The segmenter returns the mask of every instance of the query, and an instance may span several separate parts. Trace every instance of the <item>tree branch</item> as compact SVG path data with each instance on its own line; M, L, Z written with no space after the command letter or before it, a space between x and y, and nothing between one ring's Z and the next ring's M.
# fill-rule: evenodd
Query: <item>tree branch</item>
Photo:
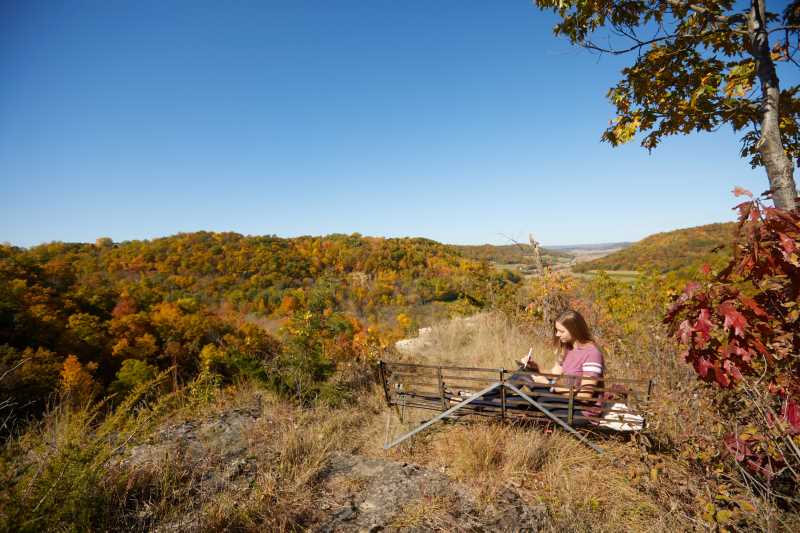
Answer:
M634 51L648 45L667 40L675 37L675 35L668 35L666 36L660 37L644 41L640 41L637 39L637 44L625 49L620 49L618 50L610 48L604 48L596 45L589 41L584 42L581 46L588 49L604 53L608 53L614 55L620 55Z
M687 1L679 0L665 0L667 4L677 8L694 11L694 12L712 17L717 22L725 24L729 26L736 24L742 24L746 23L746 17L742 14L738 14L730 16L721 15L714 13L709 9L705 7L693 4Z
M790 25L786 26L783 26L774 28L768 31L768 34L770 34L777 31L793 31L800 30L800 25Z
M608 53L614 55L620 55L631 52L635 50L639 50L643 47L648 45L681 37L695 39L701 39L714 34L727 32L746 33L725 28L727 29L715 29L703 32L693 35L682 36L677 34L671 34L658 37L643 41L629 35L623 33L623 35L636 42L634 45L624 49L604 48L599 46L588 40L579 45L585 48L602 53Z

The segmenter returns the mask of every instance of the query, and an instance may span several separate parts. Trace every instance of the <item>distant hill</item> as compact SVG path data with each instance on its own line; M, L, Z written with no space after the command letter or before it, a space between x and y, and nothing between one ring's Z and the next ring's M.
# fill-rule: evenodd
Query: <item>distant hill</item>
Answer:
M624 248L630 246L632 242L616 242L614 243L581 244L573 245L554 245L548 246L548 250L569 254L576 250L599 251L611 249Z
M530 261L530 247L526 244L518 245L514 244L508 245L496 245L485 244L481 245L449 245L451 249L456 250L464 256L471 259L478 260L484 260L501 264L513 264L524 263ZM541 252L545 263L550 263L555 262L555 258L571 258L570 254L564 251L556 250L549 248L541 248ZM553 258L549 261L548 262L548 258Z
M612 270L641 271L652 270L663 273L675 271L687 271L699 268L704 262L716 266L721 265L730 254L729 244L736 224L732 223L718 223L654 234L625 248L607 256L575 265L573 270L577 272L585 272L593 270ZM711 250L720 246L724 247L714 254Z

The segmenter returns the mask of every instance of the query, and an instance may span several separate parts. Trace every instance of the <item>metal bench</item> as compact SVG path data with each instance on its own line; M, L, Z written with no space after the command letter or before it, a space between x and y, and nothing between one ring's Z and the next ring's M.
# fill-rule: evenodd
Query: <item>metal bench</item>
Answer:
M384 449L393 447L441 420L466 415L512 419L523 419L555 423L601 454L602 449L590 441L577 428L617 430L637 431L644 428L645 422L643 407L650 401L653 380L636 380L604 377L599 385L592 388L593 398L581 398L571 383L580 382L580 376L539 374L556 380L555 386L570 390L564 393L538 392L532 393L510 379L517 371L502 369L445 366L379 361L379 373L388 406L395 407L402 422L406 408L436 411L440 413L410 431L385 444Z

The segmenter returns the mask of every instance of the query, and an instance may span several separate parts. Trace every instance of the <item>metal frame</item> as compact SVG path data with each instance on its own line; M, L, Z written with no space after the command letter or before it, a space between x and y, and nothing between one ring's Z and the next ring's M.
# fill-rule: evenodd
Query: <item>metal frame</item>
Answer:
M548 417L577 438L584 444L590 447L598 453L603 453L602 449L590 441L582 434L574 428L553 414L547 409L527 395L515 386L508 383L504 381L497 382L477 393L472 397L462 401L433 418L423 423L416 428L402 435L390 443L384 445L384 449L389 449L399 444L409 438L438 422L454 414L472 402L481 399L482 396L498 388L501 388L502 408L503 415L505 412L505 389L511 390Z
M480 368L387 362L380 360L378 369L387 403L394 406L402 423L407 401L409 409L415 406L442 412L389 443L389 418L387 422L384 449L392 448L440 421L450 418L458 414L471 414L481 416L497 416L502 420L515 416L519 404L509 405L509 391L515 397L532 406L545 417L535 416L540 420L549 419L574 436L582 443L599 453L603 453L602 449L587 439L584 433L573 428L576 418L587 419L584 415L578 417L576 411L578 405L574 384L570 384L566 418L552 413L546 397L537 401L520 390L521 384L516 385L507 381L510 372L502 368ZM451 379L456 382L476 383L489 384L483 390L472 392L472 396L450 406L455 399L450 396L445 386ZM469 405L492 391L499 391L499 411L484 412ZM652 380L615 379L614 383L634 383L647 386L642 392L649 402L653 386ZM432 402L429 407L420 406L415 398L418 391L415 384L428 389L426 401ZM403 376L395 385L396 390L389 391L389 376ZM456 375L462 372L480 372L485 376ZM411 388L406 391L402 384L410 384ZM417 374L418 370L428 373Z
M492 391L504 384L501 383L495 383L481 391L474 396L463 401L448 409L432 419L425 422L413 430L396 439L391 443L383 445L385 450L393 447L430 426L439 421L449 416L475 400L479 400L482 395Z

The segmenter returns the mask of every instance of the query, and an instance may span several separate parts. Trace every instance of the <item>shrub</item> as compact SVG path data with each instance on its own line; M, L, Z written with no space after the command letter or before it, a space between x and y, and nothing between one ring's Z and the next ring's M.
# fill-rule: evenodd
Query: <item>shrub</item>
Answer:
M780 498L794 506L798 504L794 496L800 485L800 310L800 212L767 207L747 191L737 189L735 193L748 195L751 199L738 205L739 219L733 257L727 266L715 276L706 268L706 281L690 283L676 300L665 320L672 325L674 334L685 348L684 357L694 368L699 378L724 390L717 395L717 406L726 417L730 431L724 440L727 449L760 491Z
M127 359L122 362L120 370L116 373L116 380L111 384L110 389L112 392L125 395L137 386L150 381L154 379L158 373L158 369L154 366L140 360L134 359Z

